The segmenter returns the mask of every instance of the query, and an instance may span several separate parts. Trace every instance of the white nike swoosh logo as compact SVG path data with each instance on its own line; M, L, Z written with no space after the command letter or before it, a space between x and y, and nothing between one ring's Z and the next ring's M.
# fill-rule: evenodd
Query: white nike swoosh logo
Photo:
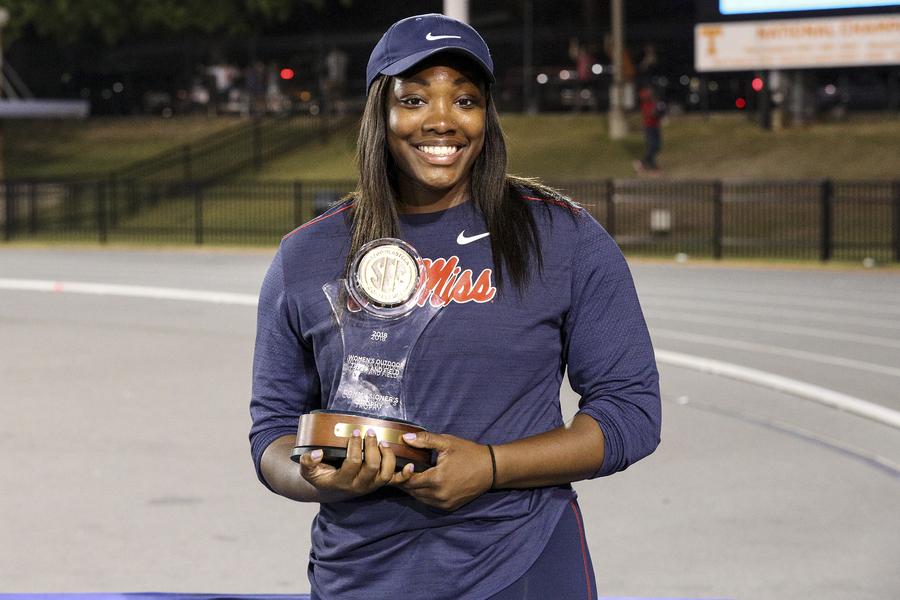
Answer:
M433 35L429 32L426 36L426 40L430 41L434 41L444 39L461 39L461 36L451 35Z
M465 245L486 237L490 235L489 232L487 232L469 237L465 236L465 229L458 234L457 240L458 245Z

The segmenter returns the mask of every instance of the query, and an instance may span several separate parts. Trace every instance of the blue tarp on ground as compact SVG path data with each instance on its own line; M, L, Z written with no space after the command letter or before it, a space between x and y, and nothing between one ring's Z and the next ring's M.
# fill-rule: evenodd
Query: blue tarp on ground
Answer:
M309 600L309 594L181 594L170 592L163 593L155 592L145 593L117 594L79 594L75 593L63 594L0 594L0 600L233 600ZM700 600L695 598L637 598L633 596L601 596L596 600ZM723 598L708 598L705 600L726 600Z
M295 595L277 594L253 594L249 595L235 594L166 593L64 593L46 594L36 593L34 594L0 594L0 600L233 600L310 600L310 596L306 594Z

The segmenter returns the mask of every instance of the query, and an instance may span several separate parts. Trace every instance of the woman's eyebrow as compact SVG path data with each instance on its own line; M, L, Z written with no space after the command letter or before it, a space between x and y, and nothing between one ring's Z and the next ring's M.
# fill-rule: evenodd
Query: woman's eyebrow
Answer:
M400 80L401 85L408 83L414 83L422 85L426 87L430 85L428 81L417 77L409 77Z

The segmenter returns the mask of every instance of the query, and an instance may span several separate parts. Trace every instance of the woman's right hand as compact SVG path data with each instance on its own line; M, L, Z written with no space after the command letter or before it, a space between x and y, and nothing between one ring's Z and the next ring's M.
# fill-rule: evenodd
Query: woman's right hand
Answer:
M355 430L348 442L347 455L339 469L322 462L323 453L320 449L302 454L300 465L302 477L318 490L323 502L340 501L367 494L385 485L396 485L405 483L412 475L412 465L408 465L399 472L395 473L396 457L385 440L379 443L373 431L369 430L364 437L359 430ZM363 446L365 450L363 459Z

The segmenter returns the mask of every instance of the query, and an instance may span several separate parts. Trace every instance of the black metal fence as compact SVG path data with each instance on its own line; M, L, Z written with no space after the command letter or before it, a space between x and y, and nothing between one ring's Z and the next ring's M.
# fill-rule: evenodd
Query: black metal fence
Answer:
M649 255L689 254L695 256L860 260L869 257L882 262L900 261L900 181L835 182L827 181L742 182L642 180L550 181L582 204L606 227L626 253ZM202 181L159 182L134 179L106 179L99 181L8 181L0 183L0 226L4 240L88 241L163 244L275 244L284 233L318 214L354 187L353 181L233 182L214 186Z

